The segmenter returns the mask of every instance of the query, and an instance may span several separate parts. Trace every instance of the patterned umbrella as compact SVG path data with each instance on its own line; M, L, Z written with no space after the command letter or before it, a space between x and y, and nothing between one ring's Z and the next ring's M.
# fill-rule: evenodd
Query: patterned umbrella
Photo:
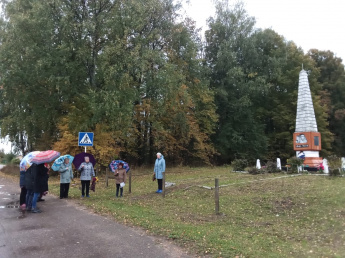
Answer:
M20 163L20 171L26 171L32 164L32 160L36 155L40 153L40 151L29 152L26 156L24 156Z
M93 155L89 153L85 153L83 152L78 154L74 157L73 163L76 169L78 169L82 162L84 162L84 158L88 156L90 161L95 167L96 161Z
M68 155L61 156L55 160L51 168L55 171L58 171L62 163L64 163L64 161L67 157L69 160L69 164L73 164L72 163L74 159L74 157L70 155L66 154Z
M53 161L60 156L60 152L59 152L52 150L46 150L48 151L43 151L38 154L33 158L31 162L36 164L49 163Z
M113 160L109 165L109 167L111 171L112 172L114 173L117 168L118 170L118 164L123 163L123 168L127 170L126 171L127 174L130 169L128 163L121 160Z

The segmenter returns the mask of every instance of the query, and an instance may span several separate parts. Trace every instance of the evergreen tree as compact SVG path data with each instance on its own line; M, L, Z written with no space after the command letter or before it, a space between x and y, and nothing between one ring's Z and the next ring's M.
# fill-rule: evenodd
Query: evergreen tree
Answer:
M264 121L262 121L255 116L255 99L264 91L266 86L261 77L254 76L255 70L250 64L254 57L252 36L254 32L255 20L247 14L241 3L237 4L231 9L226 2L218 2L216 10L216 17L209 20L209 25L210 29L206 32L206 62L209 66L211 70L211 86L215 91L215 102L217 106L217 111L220 118L214 140L217 149L221 155L221 161L227 162L235 158L255 158L262 157L265 153L267 145L267 138L264 133Z

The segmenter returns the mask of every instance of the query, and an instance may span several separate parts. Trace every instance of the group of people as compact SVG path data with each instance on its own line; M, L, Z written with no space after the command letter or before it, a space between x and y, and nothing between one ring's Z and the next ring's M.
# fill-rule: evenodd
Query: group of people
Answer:
M42 212L37 208L37 201L44 201L42 197L48 190L48 185L49 171L50 167L49 164L40 164L38 165L34 164L26 171L20 171L20 185L21 189L20 200L20 205L22 209L27 209L25 210L30 211L33 213L38 213Z
M153 176L154 180L157 180L158 185L158 189L155 193L162 193L163 189L163 173L165 172L165 168L166 168L164 156L159 152L156 154L157 158L155 162ZM123 163L119 163L118 165L118 169L115 170L114 174L116 181L116 197L123 197L123 186L125 185L126 179L126 169L124 169L124 165Z
M42 211L37 208L37 202L43 201L42 196L48 192L48 182L50 166L49 164L33 164L25 171L20 171L20 185L21 189L20 200L20 207L34 213L39 213ZM86 156L77 170L80 172L81 188L81 197L90 197L89 193L91 180L95 177L95 173L93 165L90 161L89 157ZM68 198L70 184L73 179L73 174L72 165L67 157L60 166L58 171L60 175L60 199ZM161 153L157 153L157 158L155 162L153 175L156 180L157 178L158 186L156 193L162 193L163 185L163 174L165 171L165 161L163 156ZM126 180L126 170L123 163L118 163L118 169L115 170L114 174L116 181L116 197L123 197L123 190Z
M82 188L82 193L81 197L90 197L89 193L90 187L90 183L92 178L95 177L95 172L93 166L93 165L90 161L89 157L85 156L87 157L84 157L84 162L82 162L77 170L81 173L80 177ZM69 160L69 158L65 158L64 163L61 164L58 171L60 175L60 199L67 198L68 198L69 188L70 184L73 179L73 174L72 165Z
M20 171L20 186L21 190L20 197L20 206L23 210L25 209L33 213L41 213L41 211L37 206L37 202L45 200L41 197L48 192L48 182L50 166L49 164L33 164L25 171ZM65 158L64 162L60 166L58 171L60 175L60 199L68 198L69 188L70 184L73 179L73 173L72 166L69 161L69 158ZM78 170L81 174L82 193L82 197L90 197L89 192L90 187L91 177L95 177L95 174L93 166L89 159L89 157L85 157L83 163L79 166Z

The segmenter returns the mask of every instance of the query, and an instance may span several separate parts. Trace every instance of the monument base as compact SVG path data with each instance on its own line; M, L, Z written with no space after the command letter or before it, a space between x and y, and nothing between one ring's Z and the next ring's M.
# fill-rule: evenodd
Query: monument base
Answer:
M317 168L323 163L323 159L320 157L305 157L304 162L304 166L307 166L311 168Z

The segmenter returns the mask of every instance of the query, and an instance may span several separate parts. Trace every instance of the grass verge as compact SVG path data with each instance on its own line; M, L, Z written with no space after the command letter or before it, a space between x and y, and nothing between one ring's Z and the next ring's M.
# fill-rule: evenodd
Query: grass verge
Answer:
M91 194L91 198L81 199L78 180L71 188L70 197L100 214L112 216L117 222L141 227L153 234L171 239L180 245L200 255L210 255L214 257L233 257L237 256L252 257L341 257L345 252L345 210L344 206L345 198L345 178L303 175L295 177L288 177L278 178L283 174L273 174L255 175L231 173L229 168L223 167L214 168L179 168L169 169L166 175L167 181L177 183L172 187L167 189L165 198L155 192L157 184L152 179L150 170L133 171L132 186L132 193L128 195L128 187L125 187L124 198L115 198L115 183L113 179L107 189L102 179L96 186L96 192ZM214 192L199 186L213 186L216 176L220 181L220 185L230 185L220 189L220 209L221 215L214 215ZM57 178L50 178L50 192L59 195L59 182Z

